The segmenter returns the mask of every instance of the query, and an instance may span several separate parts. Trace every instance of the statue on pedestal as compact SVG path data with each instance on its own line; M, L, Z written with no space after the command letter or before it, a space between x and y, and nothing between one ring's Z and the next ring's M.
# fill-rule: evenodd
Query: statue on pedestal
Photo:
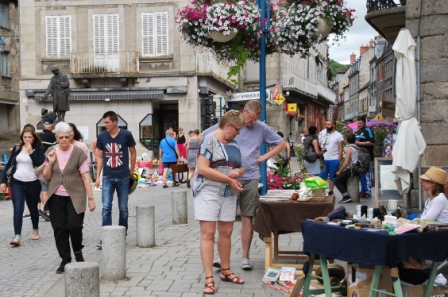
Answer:
M45 93L44 99L47 99L49 94L51 93L53 100L53 111L56 117L55 122L65 121L65 113L70 110L69 102L70 92L70 84L67 75L63 74L59 69L57 65L51 66L51 70L54 75L51 80Z

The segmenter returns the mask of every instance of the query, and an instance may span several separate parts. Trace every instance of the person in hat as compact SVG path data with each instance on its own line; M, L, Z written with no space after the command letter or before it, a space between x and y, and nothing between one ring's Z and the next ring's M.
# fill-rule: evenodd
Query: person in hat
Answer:
M53 98L53 112L55 113L57 122L61 121L65 121L65 113L70 110L69 104L70 88L69 89L70 84L67 75L63 74L56 65L51 66L51 70L54 75L51 80L44 95L44 99L47 99L49 94L51 93Z
M428 220L437 221L443 223L448 223L448 200L444 193L444 187L446 183L446 174L445 170L435 166L431 166L420 178L423 190L424 190L428 193L429 197L425 203L424 210L421 216L420 220Z

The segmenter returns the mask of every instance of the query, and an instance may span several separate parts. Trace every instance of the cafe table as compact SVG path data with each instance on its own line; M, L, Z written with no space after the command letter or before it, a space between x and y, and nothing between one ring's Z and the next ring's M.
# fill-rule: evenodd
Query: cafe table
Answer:
M315 219L316 217L325 216L334 209L334 203L335 199L333 195L327 197L322 202L302 201L294 201L286 199L288 194L290 198L290 191L277 191L273 193L269 193L261 198L257 212L254 227L254 231L258 232L260 239L265 242L265 271L270 267L281 267L286 264L279 263L279 260L294 260L305 261L306 257L300 250L291 251L279 250L278 239L280 233L301 232L301 226L300 222L307 219ZM288 263L288 266L292 266L300 269L303 265L299 264L293 265ZM272 243L274 243L274 249L272 249Z
M428 260L432 262L429 278L424 297L429 297L433 286L438 264L448 258L448 231L426 232L411 232L398 235L390 235L386 231L367 229L358 230L316 222L304 221L301 224L304 243L303 252L309 255L309 264L313 265L315 257L319 257L322 269L324 289L310 291L309 286L312 275L312 271L308 268L304 283L303 297L307 297L311 294L321 294L325 291L325 296L329 297L333 288L330 287L328 271L326 267L326 259L336 259L367 266L375 266L370 289L369 297L376 296L377 289L382 267L386 266L390 267L394 292L388 295L403 297L397 266L400 261L405 261L412 257L423 260Z

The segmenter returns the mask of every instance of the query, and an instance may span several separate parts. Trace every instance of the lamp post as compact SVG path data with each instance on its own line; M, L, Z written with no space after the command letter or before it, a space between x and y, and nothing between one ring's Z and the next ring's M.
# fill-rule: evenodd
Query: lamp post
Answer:
M260 101L262 105L262 109L261 120L266 123L266 38L269 33L270 19L270 0L257 0L257 4L260 9L260 20L261 30L262 34L259 40L260 52ZM266 160L260 164L261 184L262 182L263 186L261 195L265 195L267 191L267 173ZM266 153L266 144L262 144L260 148L260 154L262 155ZM266 4L268 8L268 14L266 11ZM267 19L267 23L263 21Z

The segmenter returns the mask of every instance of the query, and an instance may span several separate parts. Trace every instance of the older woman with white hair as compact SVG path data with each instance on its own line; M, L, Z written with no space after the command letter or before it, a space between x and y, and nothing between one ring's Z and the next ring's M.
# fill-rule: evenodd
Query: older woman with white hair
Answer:
M71 255L70 242L77 262L83 262L82 245L83 234L82 232L84 215L86 210L86 197L88 197L88 206L90 211L94 211L96 207L91 186L89 174L89 167L86 154L79 148L70 143L70 139L71 127L66 122L61 122L56 125L55 131L58 144L47 151L47 157L43 173L46 179L49 180L49 197L48 201L42 201L45 205L45 210L50 210L51 216L51 223L54 231L54 235L57 249L62 261L56 272L60 274L64 272L66 264L70 263L72 259Z

